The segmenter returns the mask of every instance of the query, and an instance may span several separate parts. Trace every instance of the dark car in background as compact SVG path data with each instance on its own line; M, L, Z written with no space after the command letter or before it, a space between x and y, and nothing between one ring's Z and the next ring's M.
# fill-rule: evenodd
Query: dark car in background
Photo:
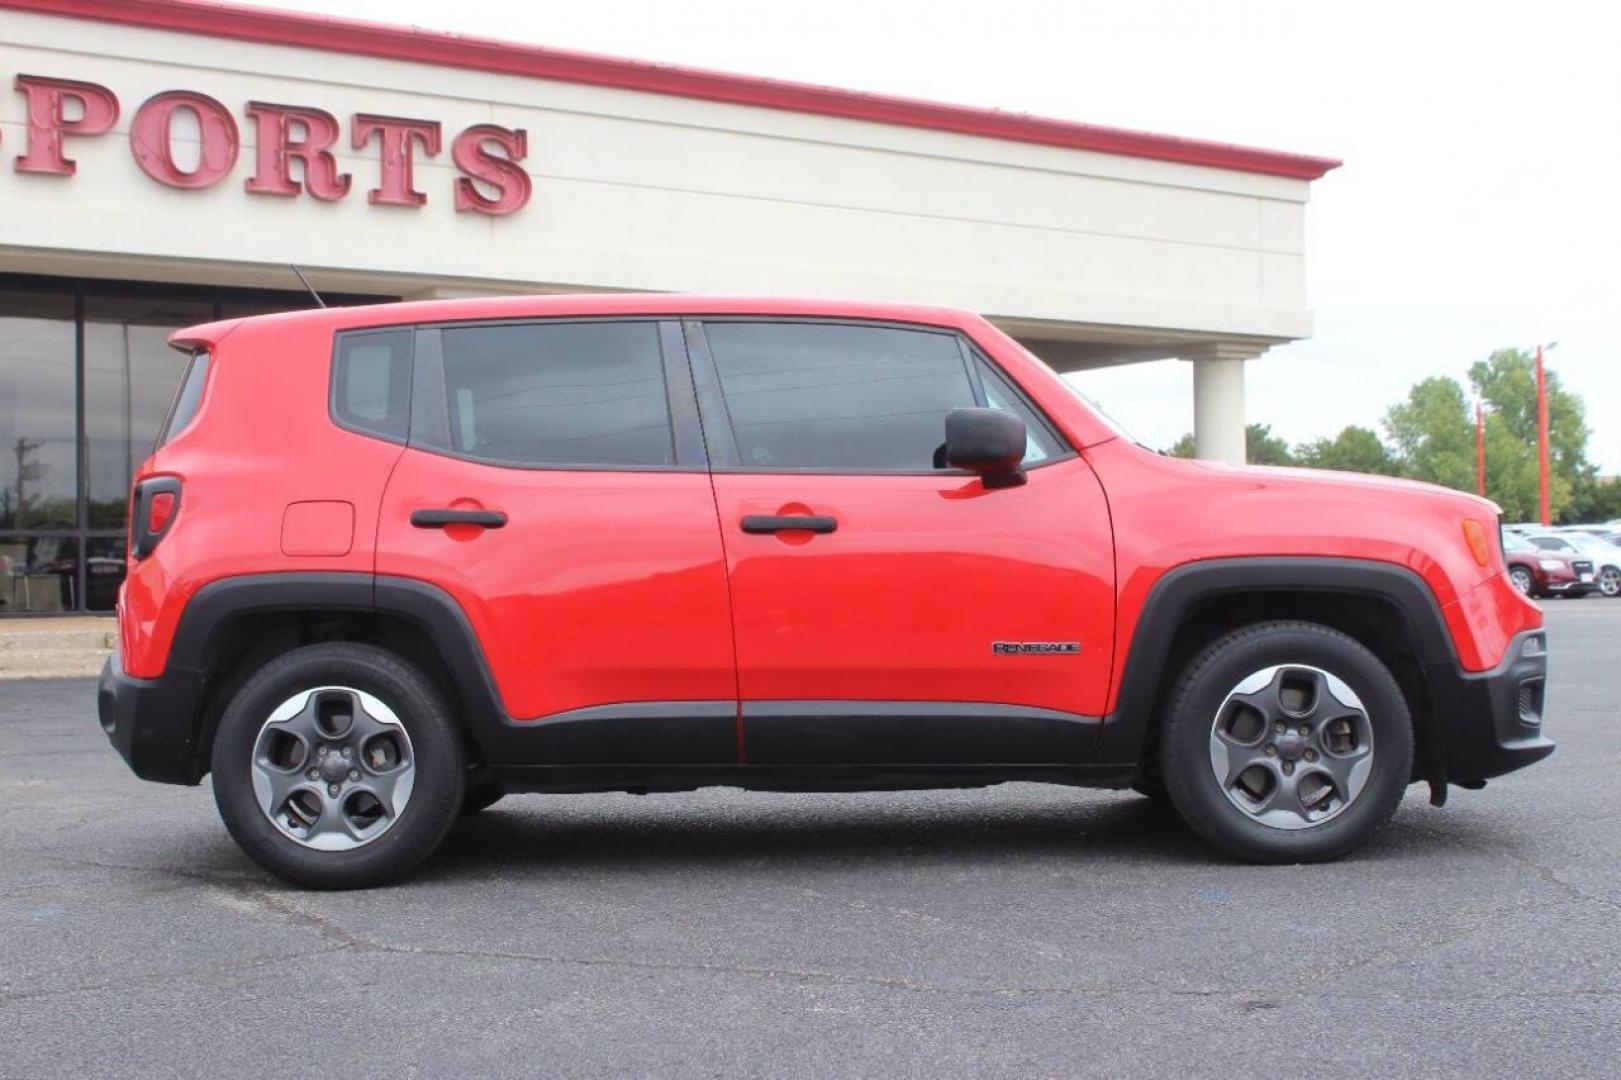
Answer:
M1585 557L1578 559L1570 553L1544 550L1516 532L1506 530L1502 533L1504 552L1510 581L1523 594L1534 597L1569 596L1576 597L1585 596L1598 588L1594 563Z

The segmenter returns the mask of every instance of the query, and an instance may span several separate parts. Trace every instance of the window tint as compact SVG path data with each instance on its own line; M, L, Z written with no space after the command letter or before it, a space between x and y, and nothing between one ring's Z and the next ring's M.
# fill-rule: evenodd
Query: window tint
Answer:
M393 440L404 441L409 430L412 345L412 333L409 329L345 334L340 336L334 373L333 406L338 419L349 427Z
M1024 466L1030 467L1053 458L1061 452L1060 444L1047 426L1014 390L1002 373L983 358L976 355L975 361L984 390L987 407L1013 413L1021 418L1026 426L1027 436Z
M952 409L976 404L956 336L951 334L888 328L813 324L716 322L707 324L706 331L744 467L794 467L861 470L930 470L944 437L944 418Z
M210 355L206 350L194 353L186 369L184 377L175 395L171 410L163 425L157 441L157 446L162 446L185 429L191 422L199 406L210 366Z
M445 328L441 334L445 418L417 441L494 462L524 465L653 466L674 464L675 458L657 326L650 322L593 322Z

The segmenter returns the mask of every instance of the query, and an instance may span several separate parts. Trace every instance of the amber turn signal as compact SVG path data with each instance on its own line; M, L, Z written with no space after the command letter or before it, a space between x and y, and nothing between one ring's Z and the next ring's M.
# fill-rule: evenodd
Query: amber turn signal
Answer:
M1469 518L1462 521L1462 529L1467 543L1476 562L1482 567L1487 567L1492 559L1485 528L1481 522L1475 519Z

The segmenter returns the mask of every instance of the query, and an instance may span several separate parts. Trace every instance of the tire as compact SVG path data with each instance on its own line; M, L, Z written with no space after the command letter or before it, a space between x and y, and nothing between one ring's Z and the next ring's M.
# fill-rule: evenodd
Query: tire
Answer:
M1614 566L1606 566L1601 570L1598 581L1599 591L1605 598L1613 598L1621 594L1621 569Z
M1535 591L1534 579L1529 570L1520 566L1514 566L1509 571L1509 578L1514 587L1525 596L1533 596Z
M398 880L436 850L456 819L463 801L466 769L462 741L442 695L416 668L390 652L370 645L338 642L302 647L276 658L254 673L228 703L216 732L211 759L216 804L228 830L247 855L269 872L299 885L325 889L361 888Z
M1315 623L1270 621L1231 632L1204 649L1180 674L1163 718L1159 763L1172 804L1192 829L1212 845L1243 861L1271 864L1333 860L1368 840L1391 819L1412 777L1413 733L1409 708L1395 679L1375 655L1347 635Z

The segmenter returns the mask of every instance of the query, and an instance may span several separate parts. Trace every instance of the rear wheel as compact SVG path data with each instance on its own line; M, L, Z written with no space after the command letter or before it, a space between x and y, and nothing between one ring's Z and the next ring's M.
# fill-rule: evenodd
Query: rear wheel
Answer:
M1171 801L1190 826L1210 843L1245 861L1273 863L1332 860L1366 841L1391 818L1411 777L1413 741L1410 713L1398 685L1380 660L1354 639L1324 626L1300 622L1270 622L1244 628L1215 641L1187 666L1174 690L1161 734L1160 765Z
M405 875L438 846L456 817L462 801L465 769L460 739L440 693L417 669L386 650L363 644L328 643L297 649L266 664L232 697L216 732L211 762L216 803L228 830L247 854L267 870L295 883L322 888L350 888L379 884Z

